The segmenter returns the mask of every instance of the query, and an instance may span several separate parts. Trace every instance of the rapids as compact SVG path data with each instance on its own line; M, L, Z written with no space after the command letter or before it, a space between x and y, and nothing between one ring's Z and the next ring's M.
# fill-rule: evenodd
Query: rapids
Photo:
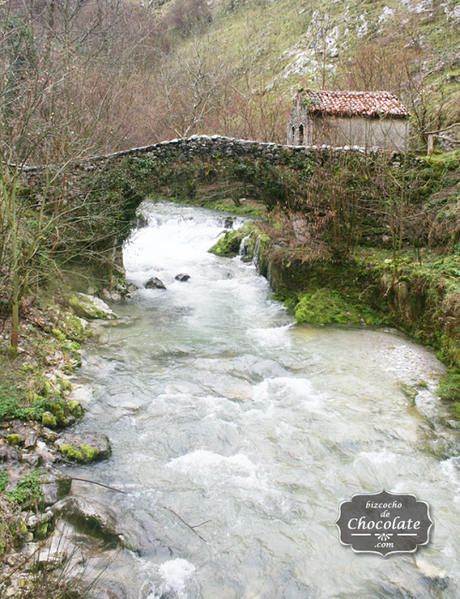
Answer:
M74 492L95 496L115 510L129 543L139 549L126 566L109 567L104 576L128 586L130 599L284 599L459 598L460 520L459 433L449 426L449 416L434 392L444 369L433 353L394 331L361 329L317 328L296 325L281 303L274 301L267 281L258 275L255 265L207 253L223 229L225 217L209 211L165 202L146 201L141 208L150 224L133 233L123 252L128 279L141 287L154 275L164 282L168 290L138 289L130 300L112 306L121 320L100 326L98 342L88 343L79 377L80 394L87 393L87 414L76 429L105 432L114 448L111 460L88 467L71 467L72 473L125 490L126 496L80 483ZM336 524L339 504L357 493L376 493L382 490L414 494L428 503L435 524L430 543L413 554L381 555L359 554L340 544ZM419 385L415 405L404 395L400 385ZM174 279L180 272L191 276L186 283ZM235 227L244 223L237 217Z

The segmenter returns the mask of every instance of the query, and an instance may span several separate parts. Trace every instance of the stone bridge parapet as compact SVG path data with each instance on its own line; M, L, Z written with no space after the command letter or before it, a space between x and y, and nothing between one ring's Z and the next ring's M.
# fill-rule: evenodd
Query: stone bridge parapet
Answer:
M109 154L79 159L71 163L72 168L89 171L102 168L116 163L127 157L139 157L150 156L158 158L175 155L180 162L194 156L209 157L230 156L235 158L246 157L257 159L264 159L269 162L281 164L287 163L295 155L302 155L307 157L336 154L353 153L364 155L378 153L377 149L367 149L363 147L353 146L336 147L328 146L288 146L279 144L237 139L215 135L211 136L203 135L194 135L189 138L174 139L147 146L117 152ZM41 167L29 167L23 170L27 173L39 172Z

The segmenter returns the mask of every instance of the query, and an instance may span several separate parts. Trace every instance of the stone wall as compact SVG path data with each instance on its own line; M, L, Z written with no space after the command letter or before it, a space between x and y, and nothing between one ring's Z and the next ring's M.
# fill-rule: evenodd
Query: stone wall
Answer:
M334 147L326 145L318 146L288 146L279 144L235 139L227 137L217 136L195 135L189 138L171 140L152 145L100 156L85 158L72 163L67 171L78 177L78 173L109 168L117 164L127 157L133 158L150 156L154 159L169 158L173 157L179 161L184 161L194 156L211 157L227 156L237 159L241 157L247 157L255 159L263 159L274 164L289 164L294 156L299 157L304 156L309 159L315 156L319 158L346 152L354 152L360 154L366 154L365 147ZM41 167L29 167L24 170L25 179L32 179L45 169ZM375 149L366 153L375 153Z
M367 148L376 150L380 149L403 153L407 151L409 120L404 118L366 118L358 116L350 117L311 115L305 107L301 105L292 107L287 128L287 146L299 146L312 147L312 144L327 144L339 150L344 149L357 148L363 151Z

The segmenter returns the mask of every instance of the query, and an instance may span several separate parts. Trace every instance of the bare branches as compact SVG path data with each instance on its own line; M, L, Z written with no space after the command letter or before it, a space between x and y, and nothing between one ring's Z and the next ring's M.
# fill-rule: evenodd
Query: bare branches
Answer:
M165 509L171 512L193 532L203 541L207 544L207 542L200 534L196 532L195 528L197 528L211 521L212 520L207 520L197 525L193 526L189 525L182 517L173 510L172 509L165 506L161 506Z

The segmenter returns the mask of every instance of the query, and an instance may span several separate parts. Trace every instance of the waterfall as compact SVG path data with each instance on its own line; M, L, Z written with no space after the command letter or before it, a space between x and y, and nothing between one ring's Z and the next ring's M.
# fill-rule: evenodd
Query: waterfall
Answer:
M256 241L252 260L252 264L258 269L259 268L260 256L260 249L261 235L259 234Z
M240 256L243 261L250 261L250 245L251 247L250 239L252 232L251 233L242 239L240 244L239 253Z

